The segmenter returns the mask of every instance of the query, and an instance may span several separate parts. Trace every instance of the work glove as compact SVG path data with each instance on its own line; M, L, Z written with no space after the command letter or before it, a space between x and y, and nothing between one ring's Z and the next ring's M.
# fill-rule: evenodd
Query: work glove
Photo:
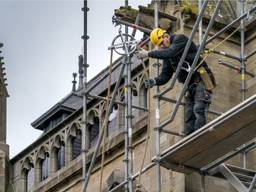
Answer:
M150 88L151 88L156 85L156 83L154 79L148 79L144 81L144 84L147 89Z
M137 55L138 59L143 59L147 57L148 57L148 51L147 51L144 49L140 49L139 51L138 49Z

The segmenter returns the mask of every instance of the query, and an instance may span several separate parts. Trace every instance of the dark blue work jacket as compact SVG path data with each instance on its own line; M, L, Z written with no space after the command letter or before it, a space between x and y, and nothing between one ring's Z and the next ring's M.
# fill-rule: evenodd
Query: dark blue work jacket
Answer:
M189 38L182 34L173 35L175 34L171 35L170 36L170 44L171 42L170 47L159 50L149 51L148 56L153 58L162 59L163 61L163 66L161 74L157 77L155 78L157 86L158 85L162 85L168 82L176 70L177 66L185 48L186 44ZM196 55L198 49L194 42L192 42L187 55L185 59L185 63L183 63L183 67L178 76L178 81L182 83L184 83L188 74L189 73L185 70L188 68L187 63L191 66ZM200 79L199 73L198 72L194 72L190 81L190 85L192 83L196 80ZM212 73L205 62L203 62L202 66L204 66L208 72ZM198 63L200 63L201 58L200 58Z

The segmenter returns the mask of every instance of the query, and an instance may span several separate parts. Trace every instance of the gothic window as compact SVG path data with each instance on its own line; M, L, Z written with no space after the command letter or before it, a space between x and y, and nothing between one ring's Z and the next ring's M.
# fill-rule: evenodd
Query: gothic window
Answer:
M119 105L118 116L119 129L122 130L124 130L125 124L125 107L123 105ZM124 95L122 95L120 100L122 101L120 102L124 102L125 100L125 99Z
M147 98L147 90L144 85L144 84L140 87L139 94L139 105L142 107L147 108L148 104L147 101L148 103ZM140 111L140 114L144 114L146 112L144 111Z
M34 185L34 167L31 167L30 170L27 171L26 186L26 188L28 192L32 191L32 189Z
M25 159L23 164L22 164L21 181L21 189L22 191L26 191L27 192L32 191L35 181L34 168L34 163L33 165L31 157L29 157Z
M117 120L118 110L118 106L119 105L115 104L114 103L112 111L109 116L108 123L108 136L110 136L117 132L118 132Z
M41 181L46 180L44 179L48 178L49 174L49 157L50 156L46 155L45 160L44 158L41 162Z
M98 139L99 133L99 118L97 117L93 117L93 121L92 122L88 124L89 134L89 140L90 142L89 141L90 147L91 147L95 145Z
M56 151L57 162L56 166L58 167L56 167L57 169L58 170L65 166L65 147L63 143L61 143L60 148L59 147Z
M136 89L137 88L133 88L132 95L132 105L138 106L139 104L138 93ZM138 109L132 108L132 114L136 120L137 117L138 119Z
M81 144L82 140L80 139L82 139L82 135L80 129L78 132L77 130L77 134L75 138L74 136L72 139L72 159L74 159L80 155L81 153L82 146Z

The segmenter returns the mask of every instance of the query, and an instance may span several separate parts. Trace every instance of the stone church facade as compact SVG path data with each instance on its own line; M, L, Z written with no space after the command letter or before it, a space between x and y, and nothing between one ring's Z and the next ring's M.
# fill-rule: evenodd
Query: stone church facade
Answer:
M1 133L0 138L0 191L11 191L21 192L28 191L81 191L83 181L82 174L82 157L81 153L82 133L82 106L83 96L82 81L83 69L79 66L79 85L77 89L74 82L72 91L32 123L33 128L42 130L42 135L8 162L8 146L5 139L6 121L6 98L8 94L2 77L0 88L2 122L0 129ZM146 130L149 129L149 145L145 161L145 165L149 164L155 155L155 101L153 97L156 89L147 90L142 82L149 76L154 78L157 70L152 66L156 61L152 59L148 59L142 62L133 56L132 60L132 98L133 104L148 108L149 112L133 109L133 170L136 174L140 169L147 138ZM123 105L115 105L108 124L107 138L104 144L106 148L103 177L103 191L107 191L124 181L124 134L125 112ZM240 83L240 75L234 70L217 63L219 59L238 65L238 61L216 54L211 54L206 60L215 75L218 85L215 90L211 110L222 113L241 102ZM199 192L202 185L202 176L197 173L186 175L161 168L161 184L163 192ZM87 104L87 111L90 147L88 153L87 167L89 166L99 133L106 114L105 101L91 98ZM189 35L195 21L194 17L185 17L177 10L175 2L170 1L161 3L160 10L177 18L173 24L175 33L181 33ZM87 88L95 95L107 96L109 69L106 68L88 82ZM206 192L231 192L236 191L225 179L209 176L203 176ZM256 49L256 40L255 23L253 19L246 23L245 50L247 54ZM240 56L240 33L238 32L218 47L218 49ZM99 191L101 156L99 152L92 173L87 191ZM142 175L141 185L144 191L155 192L156 188L155 169L152 168ZM162 133L160 142L162 151L183 138L183 137ZM173 131L182 132L184 121L184 110L181 106L173 123L168 125ZM247 87L246 98L256 93L256 82L255 77L246 76ZM119 58L113 64L112 80L111 84L114 85L118 77L123 60ZM163 100L161 104L161 120L166 119L171 112L172 104ZM255 170L256 156L254 149L247 154L247 167ZM252 56L247 61L247 70L255 74L256 68L255 60L256 56ZM124 80L122 80L116 99L124 102ZM172 92L166 95L174 100L181 89L182 84L177 84ZM229 31L213 41L206 47L211 48L229 35ZM242 158L240 154L228 161L232 164L241 166ZM210 35L214 34L224 25L216 23ZM209 113L209 121L215 119L218 115ZM199 38L197 34L195 41ZM167 87L162 85L161 89Z

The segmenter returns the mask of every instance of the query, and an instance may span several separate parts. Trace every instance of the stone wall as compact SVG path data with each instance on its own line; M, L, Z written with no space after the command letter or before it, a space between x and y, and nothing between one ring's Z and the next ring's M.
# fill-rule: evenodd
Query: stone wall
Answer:
M9 182L9 168L8 164L9 158L9 146L4 143L1 143L0 141L0 192L4 192L7 191L8 186Z
M223 113L241 102L240 83L240 75L234 70L218 64L218 60L221 59L235 65L239 65L239 62L233 60L226 57L215 54L211 54L206 61L214 74L218 84L213 94L213 100L210 109L216 111ZM235 192L235 190L226 180L214 177L206 176L202 176L196 173L186 175L161 168L161 192L198 192L204 187L206 192ZM149 125L146 117L142 118L134 124L133 172L137 173L140 169L146 143L146 128L149 132L149 140L148 149L145 160L144 167L150 163L155 156L156 146L155 128L156 126L156 102L153 98L156 92L156 88L151 88L148 93L149 105ZM46 180L35 184L34 191L81 191L83 178L82 177L82 159L80 155L78 158L72 161L68 160L67 166L56 172L52 171L50 176ZM109 138L106 144L107 149L103 174L103 191L107 191L115 182L120 183L124 180L124 131L120 129L118 133ZM35 161L39 152L40 147L48 142L52 144L54 141L55 135L62 134L66 140L68 137L72 122L68 125L63 126L55 133L47 136L48 141L42 142L36 146L14 162L13 169L14 174L13 181L17 191L22 191L23 183L22 170L22 166L27 157L32 156ZM141 185L145 191L152 192L156 192L156 170L154 166L141 176ZM238 56L240 55L239 32L218 47L218 49ZM99 191L100 169L100 153L91 176L87 191ZM166 126L165 128L178 133L182 133L184 125L184 108L181 106L174 121ZM168 134L162 133L160 137L160 144L161 152L178 141L182 139L181 137ZM160 121L162 122L170 116L174 105L162 100L160 103ZM188 37L193 26L193 20L184 24L182 20L177 20L177 33L185 33ZM255 93L256 89L256 79L247 77L248 88L247 97ZM177 83L172 91L165 95L170 98L176 99L181 90L182 85ZM254 150L248 154L248 159L247 163L249 168L255 168L256 160L256 156ZM174 2L165 2L165 6L160 6L163 12L170 13L174 12ZM152 66L157 61L149 58L149 77L152 78L156 76L156 69ZM246 44L246 53L256 49L255 43L256 39L252 38ZM206 48L211 48L227 37L228 33L222 35L210 43ZM248 66L248 70L256 72L255 62L255 55L247 61ZM238 155L227 162L237 165L241 165L241 156ZM141 72L133 81L138 77L140 84L142 81L146 72ZM217 116L213 114L209 114L209 121L215 119ZM92 157L93 147L89 152L89 159ZM160 87L161 90L165 89L168 84ZM213 29L211 36L215 33L217 29ZM198 33L194 39L197 43ZM81 115L80 113L75 119L78 120ZM134 185L139 183L137 178ZM180 18L179 12L176 16ZM250 37L254 36L252 31ZM52 147L47 145L49 149ZM67 152L67 156L71 155ZM1 160L1 152L0 154L0 162ZM0 174L2 173L0 168Z

